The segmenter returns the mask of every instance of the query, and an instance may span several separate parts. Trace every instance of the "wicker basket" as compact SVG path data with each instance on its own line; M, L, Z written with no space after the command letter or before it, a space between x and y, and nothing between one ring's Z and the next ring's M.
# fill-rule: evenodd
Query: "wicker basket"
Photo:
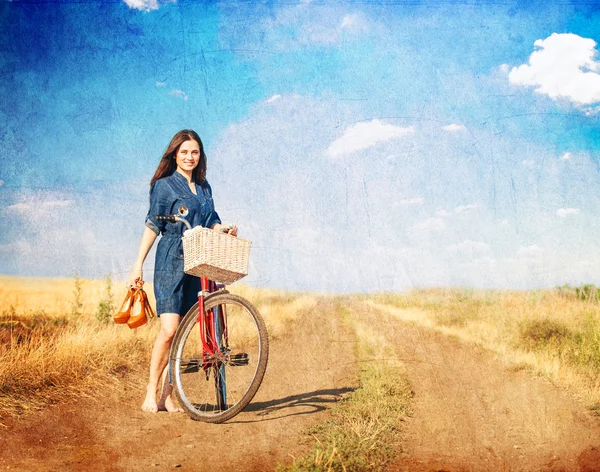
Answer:
M185 232L182 239L184 255L184 272L199 277L203 276L220 283L229 284L246 276L248 272L248 263L251 241L239 238L207 228L197 227Z

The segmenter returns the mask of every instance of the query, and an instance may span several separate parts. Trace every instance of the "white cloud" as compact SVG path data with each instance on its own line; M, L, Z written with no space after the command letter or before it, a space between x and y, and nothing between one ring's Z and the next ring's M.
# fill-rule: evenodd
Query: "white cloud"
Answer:
M442 129L449 132L455 132L464 131L466 130L466 126L453 123L446 126L443 126Z
M181 98L185 101L187 101L189 97L188 96L184 91L177 89L173 89L169 94L169 95Z
M130 8L135 9L142 11L149 11L156 10L160 7L158 0L123 0Z
M398 138L414 133L414 126L406 127L401 127L385 123L377 119L367 122L361 122L346 128L343 135L332 143L327 149L327 156L334 158L355 152L356 151L374 146L379 143Z
M501 226L508 226L509 224L509 220L507 219L503 219L500 223Z
M521 163L523 167L527 168L528 169L533 169L535 165L535 162L532 160L523 160Z
M560 159L561 160L565 161L566 160L570 160L572 157L572 153L568 152L567 152L563 154Z
M584 38L574 34L562 34L554 33L549 37L543 40L539 39L533 44L537 49L532 53L527 64L512 68L509 74L509 80L512 84L534 86L536 92L547 95L552 99L565 98L579 105L590 105L600 101L600 75L596 72L600 70L600 62L595 61L596 49L596 42L592 39Z
M272 103L282 98L282 96L278 94L276 94L267 99L266 100L267 103Z
M157 86L155 87L164 87L168 84L165 82L157 81L155 85Z
M38 196L35 198L28 198L28 201L16 203L7 207L5 211L11 213L17 213L24 216L31 215L40 216L44 214L50 214L54 209L67 207L73 204L73 200L44 200L40 201Z
M477 204L466 204L468 205L457 206L451 211L443 209L437 210L435 214L438 218L447 218L456 214L468 213L476 209L480 208L481 205Z
M488 255L490 251L490 247L487 243L469 240L468 239L459 243L450 245L445 248L451 253L456 254L468 257L472 259L478 257L483 257Z
M444 221L440 218L431 217L418 223L414 225L414 229L429 231L440 231L446 228Z
M436 216L441 217L448 217L452 215L453 213L443 209L436 211Z
M0 187L2 187L3 186L5 182L2 180L0 180Z
M31 210L32 206L28 204L24 203L18 203L11 205L6 208L6 211L12 213L25 213Z
M544 253L544 249L534 243L533 245L527 246L521 246L518 250L516 254L518 258L523 259L538 259L542 257Z
M412 206L421 205L425 202L423 198L412 198L410 199L405 199L394 202L393 206L398 207L408 207Z
M339 27L343 30L350 31L356 33L366 30L368 27L366 20L360 14L355 13L351 14L346 14L343 18Z
M480 205L476 204L467 204L469 205L459 206L455 208L454 209L454 213L458 214L462 213L469 212L472 210L479 208Z
M573 208L559 208L556 213L559 217L564 218L570 215L574 215L579 213L581 209Z

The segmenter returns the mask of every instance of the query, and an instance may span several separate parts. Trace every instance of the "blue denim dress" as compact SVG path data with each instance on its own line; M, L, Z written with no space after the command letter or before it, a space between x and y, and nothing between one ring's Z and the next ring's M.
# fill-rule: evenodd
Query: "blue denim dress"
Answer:
M156 310L158 315L165 313L177 313L183 316L197 302L197 293L200 289L200 279L184 273L183 249L181 237L186 228L182 222L172 223L156 220L155 216L164 216L176 213L180 206L186 206L190 213L185 217L192 227L198 226L209 227L217 223L221 223L219 216L215 211L211 188L207 181L196 185L196 196L191 190L185 177L177 171L172 174L156 181L150 192L150 207L145 224L158 235L162 234L156 252L154 280L154 288L156 300Z

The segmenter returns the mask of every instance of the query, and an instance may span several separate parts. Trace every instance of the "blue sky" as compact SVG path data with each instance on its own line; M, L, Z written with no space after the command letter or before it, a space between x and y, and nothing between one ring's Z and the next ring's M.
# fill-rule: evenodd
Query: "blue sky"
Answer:
M459 286L527 289L565 284L600 283L599 211L600 11L592 2L318 2L221 2L131 0L107 2L8 2L0 3L0 273L22 275L104 277L125 278L134 262L148 204L148 183L172 134L183 128L195 128L203 139L208 156L208 175L221 218L238 223L242 236L253 240L249 284L264 287L345 292L405 289L426 286ZM146 279L153 273L152 255L145 264Z

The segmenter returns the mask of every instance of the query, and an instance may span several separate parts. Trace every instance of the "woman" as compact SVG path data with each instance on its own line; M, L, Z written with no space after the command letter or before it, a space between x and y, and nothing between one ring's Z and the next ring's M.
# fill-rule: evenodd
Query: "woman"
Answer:
M160 398L157 402L157 392L162 375L168 362L168 355L175 332L183 317L196 301L200 285L199 278L183 273L183 251L181 237L185 227L182 223L170 223L156 220L156 216L175 214L181 206L187 207L189 212L186 218L192 227L200 225L237 235L237 228L234 224L223 225L215 210L210 186L206 180L206 158L201 140L197 133L191 130L182 130L175 135L164 153L150 184L150 207L136 262L127 283L128 288L133 286L137 277L142 278L143 263L157 236L163 234L157 246L154 279L154 288L156 299L156 310L161 322L161 328L153 347L146 395L142 408L145 412L170 411L181 411L172 399L172 386L165 380Z

